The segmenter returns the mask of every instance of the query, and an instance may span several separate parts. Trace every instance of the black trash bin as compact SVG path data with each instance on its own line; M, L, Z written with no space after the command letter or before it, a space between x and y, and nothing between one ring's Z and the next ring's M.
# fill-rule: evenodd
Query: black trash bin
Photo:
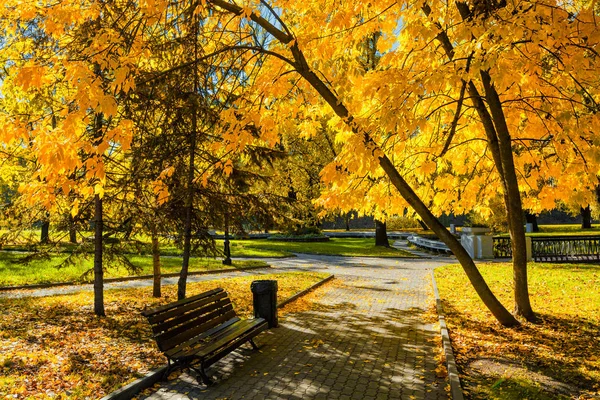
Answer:
M251 283L251 290L253 294L253 298L254 314L256 318L264 318L268 323L269 328L278 327L277 306L277 280L258 280Z

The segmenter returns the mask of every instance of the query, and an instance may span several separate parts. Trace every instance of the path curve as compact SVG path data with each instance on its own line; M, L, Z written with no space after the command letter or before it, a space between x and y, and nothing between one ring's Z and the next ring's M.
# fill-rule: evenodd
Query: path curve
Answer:
M280 327L260 335L257 339L262 349L258 353L242 348L220 361L207 371L218 379L216 384L208 388L196 384L193 374L186 373L137 398L153 400L208 399L415 399L447 399L446 381L436 376L437 356L441 350L433 341L440 335L433 325L425 319L424 312L433 302L430 286L430 269L455 261L449 258L421 259L401 259L358 257L346 257L302 254L292 259L269 259L265 261L274 266L274 271L308 270L333 273L338 282L323 289L321 297L313 310L287 315L280 320Z

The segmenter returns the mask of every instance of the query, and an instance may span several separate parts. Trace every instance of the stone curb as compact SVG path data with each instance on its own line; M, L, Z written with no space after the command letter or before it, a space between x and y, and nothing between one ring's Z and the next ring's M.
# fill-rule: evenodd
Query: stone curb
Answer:
M72 286L90 284L94 282L65 282L61 283L55 283L39 284L16 286L8 286L0 287L0 291L24 290L49 288L63 286ZM262 266L255 266L244 268L233 268L213 270L189 272L188 275L189 276L216 274L226 273L240 271L254 270L258 269L271 268L270 264ZM141 275L139 276L133 276L113 278L108 278L104 279L104 283L120 282L136 280L142 280L153 279L153 275ZM177 277L181 274L178 273L169 273L165 274L161 274L161 278Z
M163 366L148 373L142 377L101 398L101 400L129 400L145 389L150 387L161 380L166 370L167 366ZM277 304L277 308L281 308L285 305L290 303L307 294L311 291L326 283L334 278L334 275L331 275L314 284L308 288L297 293Z
M451 396L452 400L464 400L464 397L456 364L452 348L448 330L445 320L445 316L442 303L437 286L433 270L432 269L431 274L435 298L436 300L436 307L439 319L440 329L445 357L447 365L448 377L451 389Z
M161 380L168 366L165 365L148 373L144 376L101 398L101 400L128 400L132 398L141 391L153 385Z
M328 282L334 278L334 275L331 275L314 284L308 288L298 293L297 293L277 304L277 308L281 308L290 303L307 294L317 288Z

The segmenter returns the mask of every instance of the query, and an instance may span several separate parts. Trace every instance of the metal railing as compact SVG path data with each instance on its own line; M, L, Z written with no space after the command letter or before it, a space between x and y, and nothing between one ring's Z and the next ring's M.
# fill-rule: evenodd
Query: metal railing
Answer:
M493 237L493 250L494 258L511 258L512 256L511 239L508 237Z
M432 240L421 237L417 235L412 235L407 238L408 242L409 242L417 246L425 249L434 251L439 252L451 253L450 249L448 248L446 244L438 240Z
M600 262L600 236L538 236L531 238L532 242L532 257L535 262ZM494 258L512 258L511 240L507 237L494 237L493 242Z
M600 237L596 236L572 236L570 237L538 237L532 238L532 256L534 261L543 262L600 262Z

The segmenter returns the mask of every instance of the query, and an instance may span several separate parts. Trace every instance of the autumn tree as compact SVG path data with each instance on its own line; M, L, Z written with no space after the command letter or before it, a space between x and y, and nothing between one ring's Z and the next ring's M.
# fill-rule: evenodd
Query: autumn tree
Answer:
M596 51L597 38L592 4L562 5L554 2L479 4L429 2L422 5L380 5L361 3L341 8L321 3L265 2L240 5L222 0L209 2L217 9L239 17L239 25L262 30L271 40L259 44L250 37L236 46L271 55L269 68L264 68L253 89L272 105L257 116L268 128L275 115L310 118L305 106L285 100L277 103L278 96L292 91L305 102L312 87L311 108L325 103L338 115L339 138L347 146L322 176L337 187L325 194L324 203L332 206L350 196L346 182L362 175L386 176L408 203L396 202L395 207L411 206L457 256L483 300L501 322L508 325L517 323L492 295L465 251L437 220L432 212L478 209L483 212L495 180L502 189L513 245L514 262L515 314L533 318L528 295L521 190L553 179L553 188L544 187L536 201L546 208L558 197L570 195L575 179L585 188L595 184L597 168L581 159L597 157L597 140L593 134L599 119L588 109L597 102ZM382 32L377 48L382 57L376 70L361 75L347 49L352 49L375 32ZM384 184L366 190L376 204L385 204ZM520 75L507 74L519 65ZM253 105L240 103L238 107L250 110ZM574 68L584 62L587 68Z

